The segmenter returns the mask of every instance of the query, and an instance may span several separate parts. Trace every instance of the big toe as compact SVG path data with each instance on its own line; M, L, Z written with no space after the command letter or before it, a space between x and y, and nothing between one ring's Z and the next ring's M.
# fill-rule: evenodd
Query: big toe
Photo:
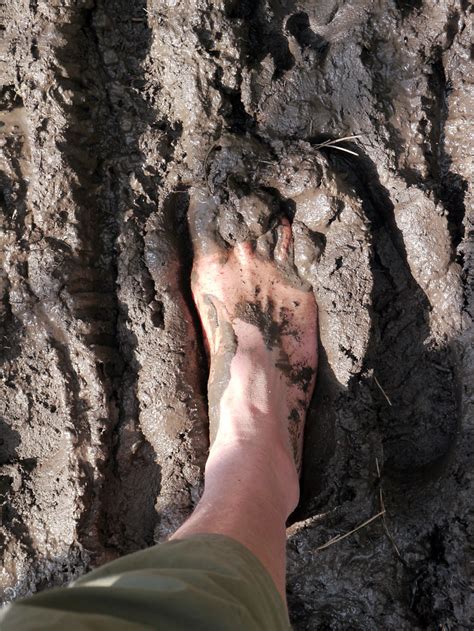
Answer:
M188 221L195 257L219 254L223 253L224 249L224 245L219 235L217 225L217 205L212 196L202 189L194 188L190 192L190 201L188 211Z
M279 263L283 265L289 260L292 249L292 235L291 226L288 218L282 217L279 224L276 229L277 238L274 250L274 259Z

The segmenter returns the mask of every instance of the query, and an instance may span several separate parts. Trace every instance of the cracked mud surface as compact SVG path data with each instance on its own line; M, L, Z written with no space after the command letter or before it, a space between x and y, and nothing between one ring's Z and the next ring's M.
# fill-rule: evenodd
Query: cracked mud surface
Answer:
M0 582L4 601L65 582L102 562L164 538L186 517L199 496L208 441L205 353L188 283L192 257L186 216L191 185L206 186L218 206L220 235L231 241L262 234L270 218L284 213L292 218L299 277L313 285L320 311L321 358L316 391L308 418L301 504L288 531L290 613L296 629L471 629L468 587L472 535L473 351L469 326L472 313L472 201L469 123L474 98L469 76L469 9L466 1L377 3L369 0L315 2L290 0L205 1L7 0L0 8L3 14L1 113L0 342L0 476L2 572ZM380 512L380 486L387 514L338 543L318 551L321 546ZM316 146L325 140L362 134L339 145L359 155Z

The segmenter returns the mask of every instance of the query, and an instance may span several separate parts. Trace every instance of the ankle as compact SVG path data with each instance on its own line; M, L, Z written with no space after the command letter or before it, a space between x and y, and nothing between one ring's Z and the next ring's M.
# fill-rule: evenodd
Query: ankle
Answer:
M267 501L272 503L285 520L296 507L299 499L299 478L292 451L288 440L268 436L267 432L262 432L257 439L237 434L231 435L219 432L211 448L205 472L205 494L209 495L215 484L217 488L221 488L224 481L226 488L230 491L234 482L240 487L251 487L254 498L259 496L263 507Z

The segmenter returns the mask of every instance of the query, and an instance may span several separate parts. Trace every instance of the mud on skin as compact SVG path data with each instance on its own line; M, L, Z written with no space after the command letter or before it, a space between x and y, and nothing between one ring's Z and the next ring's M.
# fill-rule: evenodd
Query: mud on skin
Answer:
M407 3L277 1L231 2L93 1L8 3L2 6L7 58L2 65L1 118L0 401L0 494L2 505L3 597L5 601L51 585L62 584L100 562L164 538L186 517L199 496L208 441L205 352L190 292L191 243L186 219L190 186L204 187L215 199L218 227L224 239L262 238L278 215L292 219L299 277L314 288L319 307L321 342L318 381L307 424L301 504L288 531L290 612L295 629L448 629L473 627L467 597L470 528L473 354L469 324L472 313L472 177L467 126L472 105L468 69L471 34L467 2ZM379 511L382 485L387 522L378 519L336 545L316 550L334 536L349 531ZM359 157L333 149L315 149L321 141L359 134L361 140L341 144ZM262 252L273 243L261 240Z

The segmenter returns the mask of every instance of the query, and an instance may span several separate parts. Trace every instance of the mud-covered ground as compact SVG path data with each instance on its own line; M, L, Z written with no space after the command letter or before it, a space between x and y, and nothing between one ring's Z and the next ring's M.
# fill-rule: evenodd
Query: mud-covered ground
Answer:
M472 309L472 129L473 93L469 75L470 23L467 0L377 2L369 0L7 0L2 3L0 310L0 474L2 571L0 582L5 602L52 585L63 584L99 563L163 539L185 518L199 497L208 441L205 356L188 282L192 256L186 216L191 185L204 186L220 205L220 231L229 240L241 238L255 220L253 203L292 217L299 275L312 283L319 304L321 344L318 383L307 425L302 501L288 530L290 612L295 629L472 629L468 574L472 564L472 472L474 356L469 326ZM340 542L318 548L381 513L386 512ZM338 145L358 155L320 143L356 135Z

